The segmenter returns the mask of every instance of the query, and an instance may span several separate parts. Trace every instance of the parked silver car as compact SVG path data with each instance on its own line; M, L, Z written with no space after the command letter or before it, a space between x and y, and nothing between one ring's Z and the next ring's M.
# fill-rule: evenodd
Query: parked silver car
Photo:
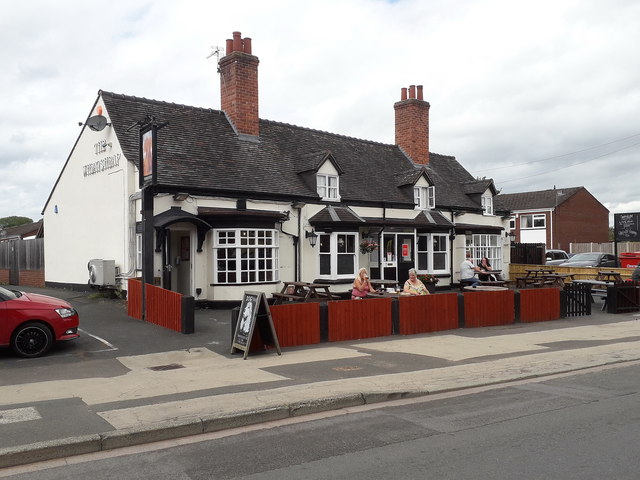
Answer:
M588 253L580 253L575 255L565 262L560 264L559 266L580 267L617 267L618 263L615 255L601 252L590 252Z
M548 265L559 265L563 263L568 261L570 257L569 256L566 251L562 250L553 249L551 250L547 250L545 254L546 259L545 264Z

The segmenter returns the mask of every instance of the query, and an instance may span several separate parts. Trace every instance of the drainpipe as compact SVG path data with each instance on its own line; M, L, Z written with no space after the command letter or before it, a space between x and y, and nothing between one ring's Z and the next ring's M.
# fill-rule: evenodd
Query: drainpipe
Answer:
M384 280L384 272L382 266L382 260L383 238L383 233L385 228L386 218L386 208L383 202L382 206L383 210L383 224L378 234L378 246L379 244L378 251L378 269L380 273L380 278Z
M453 256L454 258L454 244L455 238L451 239L451 234L449 235L450 249L450 273L451 277L450 281L450 285L453 284L454 280L454 272L453 268L454 262ZM453 209L451 212L451 221L454 226L452 227L452 231L455 236L455 215Z

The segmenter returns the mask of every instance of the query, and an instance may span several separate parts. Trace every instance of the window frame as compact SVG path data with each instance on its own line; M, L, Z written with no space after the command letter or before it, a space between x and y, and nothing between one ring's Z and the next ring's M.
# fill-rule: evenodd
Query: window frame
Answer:
M429 210L435 208L435 186L430 186L414 185L413 189L414 195L414 202L416 210Z
M449 273L450 253L449 233L418 233L416 236L416 262L418 274L445 274ZM436 255L445 258L441 261L444 266L441 270L434 268ZM434 241L436 238L445 246L445 250L435 250L436 245ZM421 249L420 243L420 238L427 238L426 242L427 250ZM426 265L423 263L426 256ZM425 266L427 268L420 268Z
M325 201L340 201L340 193L339 186L340 184L338 175L325 173L316 173L316 184L317 192L321 199ZM335 186L330 185L332 180L335 180ZM321 179L323 183L321 185Z
M503 236L499 234L473 234L466 236L465 245L465 250L471 252L471 260L474 265L477 265L484 255L487 257L493 269L498 270L502 270L503 264Z
M279 233L277 229L257 228L221 228L213 230L213 285L237 285L279 283L280 266L279 261ZM221 275L225 275L225 281L221 281ZM228 268L231 264L235 268ZM228 267L222 270L222 266Z
M485 192L481 198L481 204L483 212L483 215L490 216L494 216L493 195L489 192Z
M329 280L352 279L354 278L359 268L359 255L358 232L317 232L319 237L318 242L317 266L318 278ZM340 256L352 258L353 271L338 273L338 270L345 264L341 261ZM340 237L345 237L351 238L351 242L346 238L344 240L345 249L351 249L354 251L340 251L339 243ZM328 246L324 242L329 241ZM328 250L322 250L328 247ZM328 274L326 269L328 266Z
M136 239L135 237L136 244L136 248L135 269L137 271L141 271L143 267L142 244L142 233L136 233Z
M542 213L543 214L520 214L520 230L546 229L546 214ZM530 218L530 226L523 226L523 218ZM536 225L536 222L540 223L538 222L542 219L542 225Z

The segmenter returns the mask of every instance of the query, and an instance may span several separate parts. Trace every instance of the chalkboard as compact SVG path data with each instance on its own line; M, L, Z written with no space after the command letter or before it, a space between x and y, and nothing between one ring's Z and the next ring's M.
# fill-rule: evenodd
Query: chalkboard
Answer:
M270 346L274 346L279 356L281 352L268 304L267 300L263 292L251 292L245 291L243 297L231 349L232 354L239 350L244 351L243 359L246 359L252 343L252 340L256 326L258 327L259 335L264 347Z
M626 213L614 214L614 233L616 241L632 241L636 242L640 241L640 212L634 213Z

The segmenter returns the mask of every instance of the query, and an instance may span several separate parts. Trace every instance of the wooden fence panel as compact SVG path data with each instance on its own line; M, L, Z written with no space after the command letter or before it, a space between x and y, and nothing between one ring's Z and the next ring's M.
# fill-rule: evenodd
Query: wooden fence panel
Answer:
M299 303L287 305L279 305L271 306L270 309L279 344L282 347L308 345L320 343L320 303L316 302L311 302L307 303Z
M405 297L399 297L399 318L400 334L407 335L456 329L458 328L458 293L451 293L449 294L438 294L425 296Z
M631 312L640 310L640 282L634 281L628 281L630 282L617 283L613 286L607 288L607 313L614 313L612 314L627 312Z
M463 293L464 299L464 326L468 328L471 327L481 327L503 325L514 323L515 319L514 300L514 290L505 290L503 291L487 291L467 292Z
M181 332L181 304L182 294L151 285L147 284L146 289L146 302L147 308L145 321L179 332Z
M341 341L392 335L392 315L390 298L379 298L377 299L332 301L328 303L328 341Z
M142 319L142 285L141 281L133 279L128 279L127 298L127 312L128 316L138 319Z
M560 292L561 302L561 316L567 317L591 315L592 307L592 303L591 286L586 284L573 283L565 286L562 292Z
M178 293L148 284L146 286L146 314L145 321L179 332L182 332L182 295ZM133 279L129 279L128 284L128 291L127 295L128 301L127 311L129 316L139 319L142 319L142 286L141 281Z
M520 321L524 323L554 320L559 319L561 315L560 304L560 290L557 288L537 288L535 289L524 289L520 290Z

